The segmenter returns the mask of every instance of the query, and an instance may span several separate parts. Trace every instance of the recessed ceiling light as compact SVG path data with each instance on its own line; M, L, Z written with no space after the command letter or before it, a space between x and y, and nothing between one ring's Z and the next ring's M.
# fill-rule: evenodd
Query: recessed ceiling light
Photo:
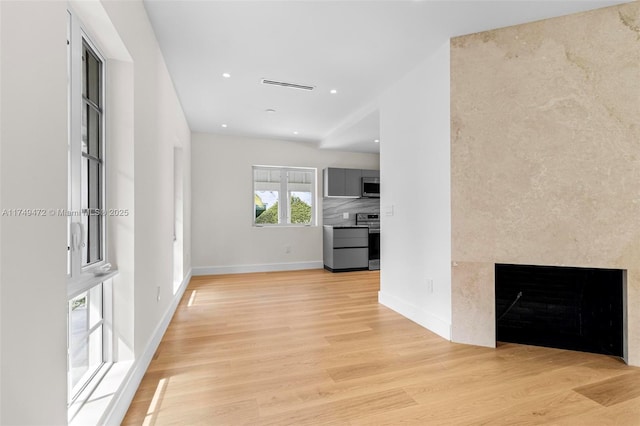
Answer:
M221 75L225 78L230 78L231 76L230 74L225 72L226 73L224 73Z
M379 143L380 142L379 139L374 139L374 143Z
M226 128L227 128L227 124L222 124L221 127Z
M298 131L294 131L293 134L296 135L298 134Z
M337 94L337 90L335 89L331 89L330 92L332 94Z
M269 108L270 109L265 109L265 112L270 113L275 113L276 111L275 109Z

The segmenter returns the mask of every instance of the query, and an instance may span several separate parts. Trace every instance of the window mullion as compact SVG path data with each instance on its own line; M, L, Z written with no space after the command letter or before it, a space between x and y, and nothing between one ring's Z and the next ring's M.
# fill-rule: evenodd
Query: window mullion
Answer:
M82 339L88 339L90 335L94 332L100 327L104 325L104 320L100 319L95 325L90 328L80 336L77 336L79 340Z
M84 95L82 95L83 102L94 110L99 114L102 114L102 110L101 107L91 100L89 99Z
M279 209L280 219L280 224L289 224L289 217L288 184L288 170L281 170L280 189L279 203L280 207Z
M103 162L102 159L96 157L89 154L83 152L83 153L80 154L82 158L88 159L93 161L101 165L102 165Z

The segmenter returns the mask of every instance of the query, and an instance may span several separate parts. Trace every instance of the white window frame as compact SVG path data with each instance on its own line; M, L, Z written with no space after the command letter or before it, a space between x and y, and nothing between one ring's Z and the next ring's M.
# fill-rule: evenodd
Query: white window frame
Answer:
M103 283L100 283L71 299L68 303L68 313L69 357L73 357L74 354L70 347L71 338L73 330L71 329L73 325L71 319L73 312L71 303L75 298L84 294L86 298L85 304L88 317L87 322L89 329L81 334L79 340L90 341L91 335L95 333L100 333L101 340L100 345L101 355L99 352L100 358L100 365L96 368L87 370L79 380L76 386L73 385L70 370L68 377L68 403L73 403L81 394L84 389L88 386L92 379L102 368L105 364L104 343L104 333L105 325L104 314L105 306L104 299L105 295ZM98 320L94 322L89 321L93 316L90 312L95 304L93 300L94 296L98 296L100 315ZM96 355L89 345L87 354L88 361ZM68 369L71 370L71 360L69 359L68 365Z
M82 109L84 105L82 101L82 85L81 62L83 44L87 44L102 63L101 88L102 110L100 130L100 148L102 162L100 176L101 186L101 202L102 210L106 212L106 172L105 143L106 139L105 124L106 111L104 111L106 62L100 51L88 36L75 16L70 12L70 46L69 117L69 162L70 176L69 199L70 237L71 265L70 280L73 281L91 274L93 270L101 267L107 263L106 226L106 215L98 213L101 222L100 231L100 251L103 257L99 261L86 265L82 264L82 250L83 238L87 231L82 224L82 217L88 213L83 211L81 203L82 173Z
M317 169L309 167L274 166L258 165L254 165L251 170L252 176L252 224L256 227L287 227L316 226L317 222ZM270 224L256 223L255 210L255 199L256 187L255 170L279 170L281 174L280 186L278 194L278 224ZM310 182L311 190L311 222L306 224L294 223L290 223L290 200L288 196L289 189L288 172L311 172L312 182ZM281 206L287 206L283 209Z
M92 41L74 12L70 7L68 13L68 130L69 139L68 148L68 193L68 208L66 212L68 223L68 235L67 240L69 255L67 296L68 324L68 400L70 420L75 416L108 371L113 362L113 340L112 277L116 275L117 271L104 272L102 268L108 265L107 240L107 220L103 212L98 212L101 223L100 230L100 246L101 260L87 265L83 265L83 250L84 230L82 224L82 215L88 212L82 210L81 202L83 157L82 152L82 110L84 103L82 96L82 63L83 45L86 44L101 63L100 88L101 109L100 122L100 157L102 161L100 169L100 201L103 211L107 210L106 189L106 134L105 130L106 116L106 94L105 85L107 69L107 63L98 46ZM102 307L102 319L89 330L87 336L98 327L102 327L102 361L99 367L85 374L77 386L72 386L70 373L71 361L70 345L71 325L71 311L69 304L76 296L100 287Z

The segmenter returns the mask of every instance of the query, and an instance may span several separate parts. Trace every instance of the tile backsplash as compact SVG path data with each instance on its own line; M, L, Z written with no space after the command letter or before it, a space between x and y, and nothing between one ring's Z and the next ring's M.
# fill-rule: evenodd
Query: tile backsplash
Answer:
M355 225L356 213L380 213L380 202L379 198L329 198L325 197L323 200L323 225L342 226L348 226ZM343 219L343 213L349 213L349 219Z

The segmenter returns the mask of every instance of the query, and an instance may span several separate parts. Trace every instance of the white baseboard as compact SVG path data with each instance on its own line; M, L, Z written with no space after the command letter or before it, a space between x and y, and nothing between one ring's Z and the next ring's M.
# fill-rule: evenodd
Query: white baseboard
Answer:
M379 303L389 308L446 339L451 341L451 324L444 320L406 301L389 294L381 291L377 294Z
M116 395L114 395L112 403L104 416L101 424L106 425L120 425L122 422L144 375L160 343L192 276L192 270L189 270L179 287L165 313L148 342L141 356L135 361L125 382Z
M322 261L312 261L308 262L296 262L288 263L266 264L243 265L223 266L195 267L192 268L193 276L229 274L260 272L289 271L311 269L321 269L325 266Z

